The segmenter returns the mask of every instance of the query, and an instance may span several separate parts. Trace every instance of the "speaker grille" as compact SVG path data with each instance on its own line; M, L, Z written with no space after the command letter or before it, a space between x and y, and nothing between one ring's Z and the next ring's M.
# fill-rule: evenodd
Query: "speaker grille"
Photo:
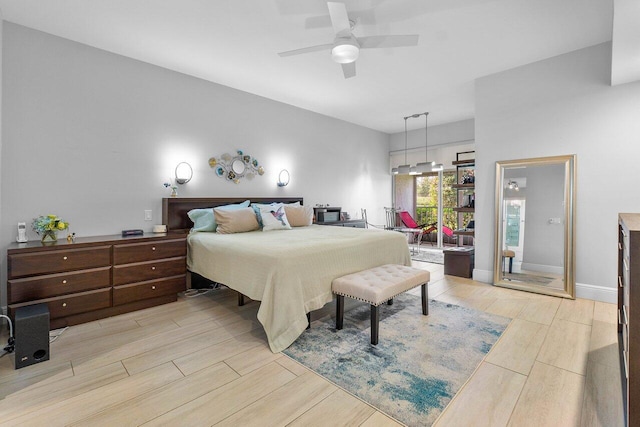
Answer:
M14 329L15 343L15 368L17 369L44 361L49 360L49 312L47 304L36 304L18 308L15 311L14 321L15 325Z

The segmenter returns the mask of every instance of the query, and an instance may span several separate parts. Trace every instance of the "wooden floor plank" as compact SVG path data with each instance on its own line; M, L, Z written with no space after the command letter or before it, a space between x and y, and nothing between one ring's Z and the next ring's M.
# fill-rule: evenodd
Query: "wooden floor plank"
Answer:
M2 414L2 422L36 411L46 406L56 404L128 377L128 373L119 361L110 365L98 368L84 375L75 375L34 388L27 388L0 401L0 414Z
M211 425L219 422L279 388L297 377L276 363L271 363L234 381L185 404L143 425L146 426L161 426L190 425L194 426Z
M110 426L139 425L151 420L216 389L236 379L240 376L223 363L219 363L186 377L172 382L114 406L110 407L106 410L73 424L75 426Z
M562 299L560 306L557 313L556 318L584 324L591 325L592 323L594 312L594 301L578 298L574 300L566 299Z
M231 427L241 426L245 427L280 426L287 425L338 389L314 373L309 371L284 385L278 389L233 414L215 425ZM339 406L330 408L332 425L337 425ZM290 425L306 425L294 423ZM327 419L323 417L326 424ZM358 408L352 406L351 409ZM325 415L327 412L321 411Z
M195 336L209 332L215 328L213 323L210 321L184 330L180 328L158 333L151 336L134 340L130 342L111 346L105 351L99 354L92 354L84 357L71 359L75 372L80 373L84 372L118 361L125 361L136 358L145 358L142 356L150 352L157 354L175 347L179 347L186 341ZM147 367L152 367L173 359L171 358L164 358L158 363L152 364L148 364ZM132 369L125 364L130 374L136 373L141 371L141 369Z
M64 426L83 419L116 405L184 377L172 363L167 364L148 370L140 374L131 376L83 394L52 405L47 406L7 422L3 425L10 426L38 425L45 426Z
M544 325L519 319L514 319L510 324L494 347L490 351L485 360L495 365L509 369L524 375L528 375L541 348L547 333L548 327Z
M545 296L544 298L531 299L525 308L518 314L518 318L532 322L534 322L546 325L550 325L554 319L561 302L560 298L549 297Z
M471 378L457 394L433 426L446 427L453 426L460 427L505 426L516 403L527 377L504 368L489 363L483 362Z
M530 374L508 425L515 427L522 427L559 426L568 427L580 425L585 376L542 363L536 362Z
M538 355L537 360L541 362L574 372L581 375L585 375L587 363L589 346L591 334L591 326L583 324L556 318L550 327L541 349Z
M200 370L242 353L249 351L254 348L264 346L266 341L266 336L263 331L257 329L252 331L233 337L228 340L208 346L199 350L194 350L185 355L173 359L174 364L182 371L184 375L189 375Z
M620 364L615 367L604 365L590 361L588 365L582 409L581 427L600 427L623 426L624 422L622 395L620 388L621 377Z

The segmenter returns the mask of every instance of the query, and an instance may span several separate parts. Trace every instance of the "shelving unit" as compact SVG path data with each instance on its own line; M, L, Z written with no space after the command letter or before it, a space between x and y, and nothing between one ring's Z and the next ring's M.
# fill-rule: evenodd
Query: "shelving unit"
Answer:
M456 236L469 236L473 237L475 233L473 229L465 229L469 220L465 220L465 214L475 213L475 178L474 174L475 166L475 151L466 151L456 153L456 161L452 162L456 169L457 183L452 186L457 192L457 206L453 209L457 214L458 229L453 231ZM461 237L458 241L458 245L460 246L464 237Z

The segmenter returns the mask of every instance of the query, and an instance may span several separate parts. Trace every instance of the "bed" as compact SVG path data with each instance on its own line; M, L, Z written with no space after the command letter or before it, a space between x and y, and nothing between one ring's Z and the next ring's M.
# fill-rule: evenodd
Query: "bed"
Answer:
M264 328L272 351L278 352L288 347L308 326L307 313L320 308L332 300L331 280L350 273L385 264L412 265L405 236L401 233L375 229L362 229L346 227L313 225L304 227L295 227L290 230L260 231L232 234L204 233L191 233L188 238L188 250L187 263L190 271L227 286L250 298L261 302L257 316ZM301 198L178 199L163 199L163 222L168 225L169 230L187 230L192 226L186 214L192 208L212 207L236 203L249 199L254 203L269 203L277 200L285 203L302 202Z

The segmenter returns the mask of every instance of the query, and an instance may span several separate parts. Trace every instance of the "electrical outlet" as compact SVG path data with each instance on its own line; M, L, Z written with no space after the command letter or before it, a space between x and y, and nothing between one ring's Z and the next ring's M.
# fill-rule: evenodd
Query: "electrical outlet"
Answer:
M152 210L145 210L144 213L144 217L145 221L152 221Z

